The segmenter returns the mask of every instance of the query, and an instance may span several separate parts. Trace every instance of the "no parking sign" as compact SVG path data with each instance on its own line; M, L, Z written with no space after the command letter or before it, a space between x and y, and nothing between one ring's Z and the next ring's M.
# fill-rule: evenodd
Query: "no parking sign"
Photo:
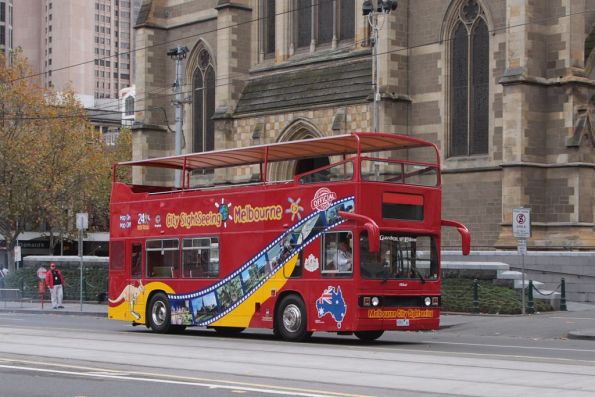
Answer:
M45 280L46 275L47 271L48 270L44 267L42 266L37 269L37 276L41 281Z
M512 221L513 235L518 239L526 239L531 237L531 227L530 216L531 208L514 208L513 211L513 223Z

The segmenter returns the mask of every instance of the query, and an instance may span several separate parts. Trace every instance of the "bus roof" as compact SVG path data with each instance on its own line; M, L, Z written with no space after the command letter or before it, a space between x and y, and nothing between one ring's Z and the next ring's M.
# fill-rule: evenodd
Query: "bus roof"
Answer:
M317 138L230 149L219 150L204 152L118 163L118 166L140 166L192 170L236 166L328 156L353 154L357 153L404 149L422 147L433 147L437 151L435 145L429 142L407 136L387 133L374 133L354 132L354 133L329 137Z

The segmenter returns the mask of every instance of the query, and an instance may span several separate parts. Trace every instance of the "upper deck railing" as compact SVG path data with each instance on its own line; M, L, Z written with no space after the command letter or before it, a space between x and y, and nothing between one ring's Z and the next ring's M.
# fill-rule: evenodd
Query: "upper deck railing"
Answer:
M294 180L300 183L307 183L302 175L311 175L338 166L348 167L351 159L352 173L351 179L357 180L415 184L435 186L440 185L440 159L438 149L433 143L403 135L384 133L353 132L349 134L328 137L269 144L247 147L196 153L118 163L114 166L113 179L116 183L116 167L132 166L152 167L181 170L184 176L182 189L190 189L188 174L195 171L204 172L224 168L259 165L260 170L258 182L263 183L269 181L267 173L272 163L324 157L340 158L328 166L296 176ZM420 158L412 157L410 149L429 148Z

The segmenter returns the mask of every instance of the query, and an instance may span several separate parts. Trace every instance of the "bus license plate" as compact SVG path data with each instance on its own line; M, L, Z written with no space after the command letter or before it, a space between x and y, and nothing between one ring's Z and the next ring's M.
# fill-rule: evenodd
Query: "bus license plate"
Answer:
M397 327L408 327L409 325L409 319L397 319L396 322Z

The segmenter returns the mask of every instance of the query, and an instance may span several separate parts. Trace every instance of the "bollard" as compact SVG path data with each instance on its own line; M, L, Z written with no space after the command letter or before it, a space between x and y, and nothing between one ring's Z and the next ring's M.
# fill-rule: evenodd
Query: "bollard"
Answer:
M478 280L474 278L473 285L473 300L472 304L473 304L472 312L475 314L479 314L480 312L480 307L478 293Z
M534 310L533 291L533 281L529 279L528 293L527 312L529 314L534 314Z
M560 307L560 311L567 311L566 299L566 295L565 278L561 278L561 290Z

